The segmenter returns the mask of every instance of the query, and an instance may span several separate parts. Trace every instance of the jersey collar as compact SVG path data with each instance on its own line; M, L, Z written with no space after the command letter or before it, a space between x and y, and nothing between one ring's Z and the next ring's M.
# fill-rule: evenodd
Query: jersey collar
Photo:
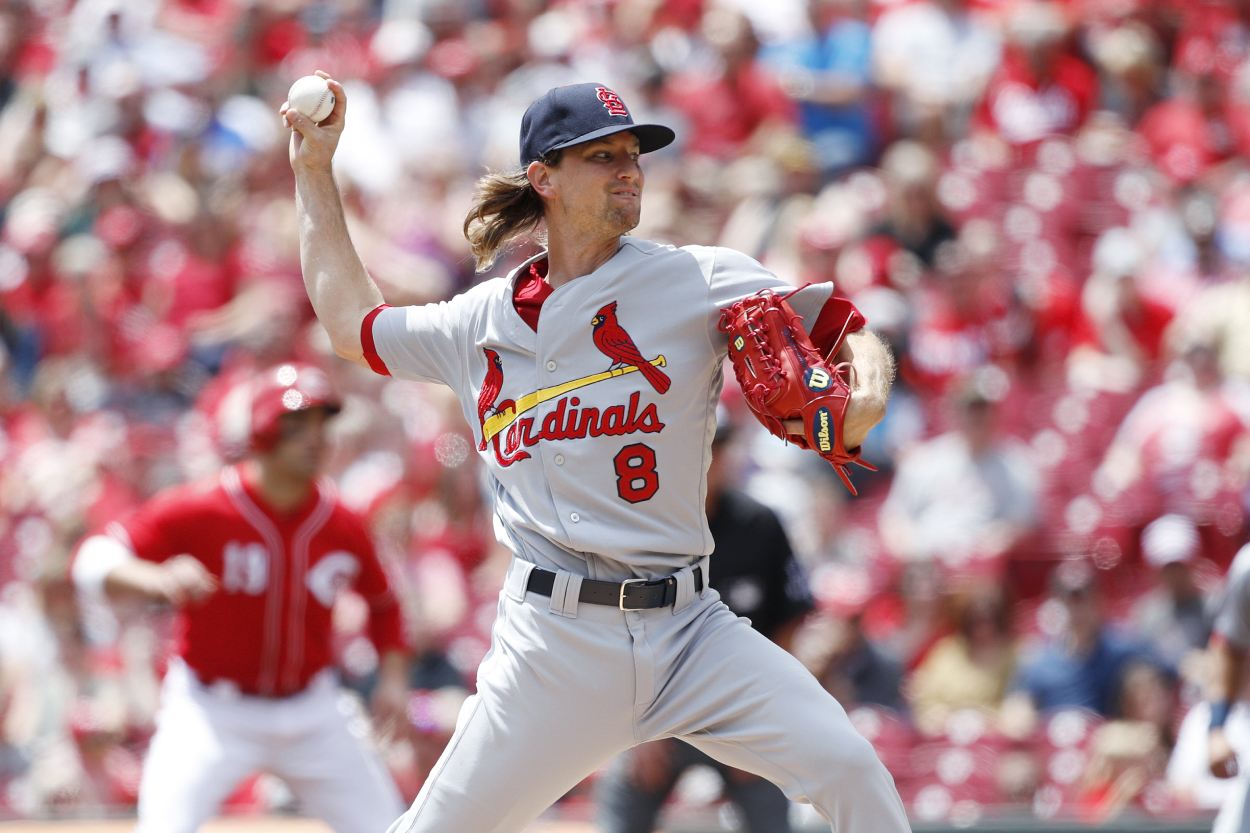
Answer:
M245 465L235 465L234 468L239 486L253 504L273 520L284 523L305 518L320 503L325 492L325 484L319 477L312 483L309 494L304 501L294 508L286 512L280 512L267 500L256 486Z

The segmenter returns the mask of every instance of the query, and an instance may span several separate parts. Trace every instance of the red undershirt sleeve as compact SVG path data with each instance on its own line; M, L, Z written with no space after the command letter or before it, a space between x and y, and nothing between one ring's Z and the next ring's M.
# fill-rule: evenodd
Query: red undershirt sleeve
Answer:
M866 319L850 300L832 295L822 307L821 311L809 333L810 339L823 356L828 357L835 346L846 333L858 331L866 325Z
M387 376L391 375L385 364L376 351L376 347L373 335L373 324L375 319L382 310L392 307L387 304L382 304L367 314L362 322L361 331L361 342L364 356L371 369L376 373Z

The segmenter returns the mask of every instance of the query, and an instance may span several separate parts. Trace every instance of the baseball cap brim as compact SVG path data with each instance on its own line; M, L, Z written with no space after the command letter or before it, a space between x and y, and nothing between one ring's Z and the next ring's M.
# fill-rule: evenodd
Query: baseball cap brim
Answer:
M638 140L640 153L649 153L660 149L672 143L676 137L673 130L665 126L654 124L626 124L609 126L592 131L552 147L548 152L570 147L620 132L633 132Z

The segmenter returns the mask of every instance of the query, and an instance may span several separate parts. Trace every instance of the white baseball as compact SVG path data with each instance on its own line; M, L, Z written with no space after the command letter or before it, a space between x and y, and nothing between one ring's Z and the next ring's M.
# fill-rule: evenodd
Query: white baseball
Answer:
M335 103L335 97L326 80L319 76L311 75L302 77L295 81L288 94L288 103L291 108L306 116L315 123L319 123L330 115Z

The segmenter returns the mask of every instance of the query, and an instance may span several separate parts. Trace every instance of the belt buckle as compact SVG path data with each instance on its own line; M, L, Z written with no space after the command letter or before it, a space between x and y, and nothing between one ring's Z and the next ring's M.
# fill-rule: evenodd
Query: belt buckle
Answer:
M643 609L641 608L626 608L624 603L626 590L627 586L633 584L646 584L649 580L636 578L622 581L621 584L619 600L619 609L623 611L628 610Z

